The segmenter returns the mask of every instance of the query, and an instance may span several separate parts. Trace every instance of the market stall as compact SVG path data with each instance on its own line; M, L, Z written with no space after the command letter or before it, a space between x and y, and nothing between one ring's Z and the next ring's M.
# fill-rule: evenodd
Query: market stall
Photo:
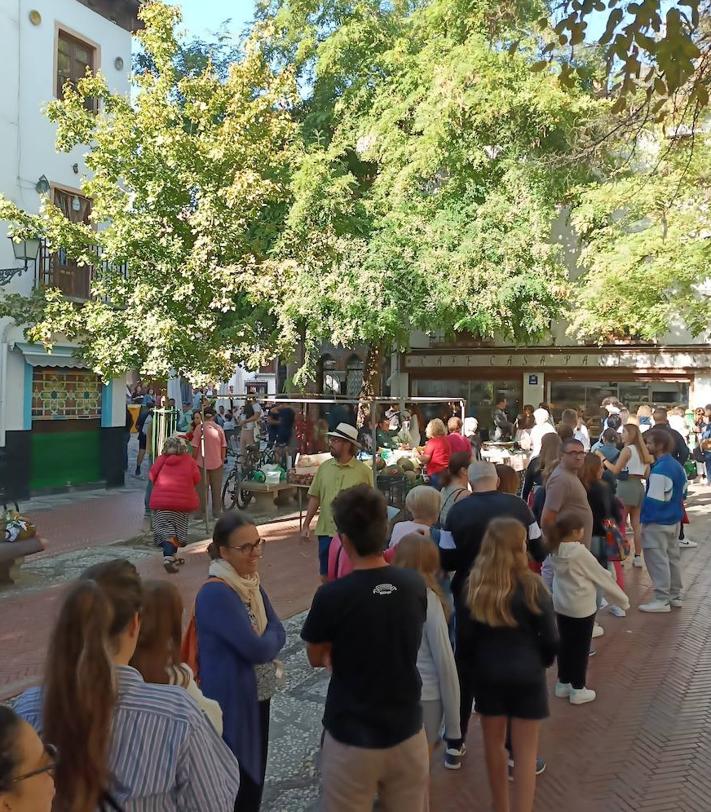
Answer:
M373 485L382 491L391 505L402 507L406 493L412 487L423 482L417 448L408 448L403 444L397 448L386 448L378 445L378 420L372 420L372 454L362 450L357 457L373 469ZM353 407L352 412L362 403L367 403L373 416L380 405L391 406L398 403L401 414L406 411L406 404L439 403L443 405L456 404L463 423L466 410L465 400L442 397L437 398L411 397L404 398L382 397L357 399L336 397L328 398L293 396L286 394L270 399L276 402L287 403L293 406L300 405L304 414L313 407L334 406L334 411L340 414L344 407ZM297 487L299 497L300 521L303 503L303 492L308 489L319 465L331 456L327 451L315 454L297 454L293 470L288 474L289 482ZM319 420L325 423L325 418L319 416ZM423 436L425 427L421 427Z

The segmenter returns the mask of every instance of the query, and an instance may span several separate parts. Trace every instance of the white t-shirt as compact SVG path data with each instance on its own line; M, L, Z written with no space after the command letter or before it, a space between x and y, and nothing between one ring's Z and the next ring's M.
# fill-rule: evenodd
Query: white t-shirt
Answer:
M555 429L550 423L546 422L542 424L537 424L530 430L531 450L531 456L534 457L539 455L541 451L541 447L542 439L545 434L554 433L557 431Z
M423 532L429 536L430 527L423 524L408 520L408 521L399 522L394 525L391 536L389 547L396 547L403 537L411 533Z
M626 446L629 450L631 455L626 467L629 474L636 476L644 477L646 472L646 464L641 459L640 454L636 446L631 445Z

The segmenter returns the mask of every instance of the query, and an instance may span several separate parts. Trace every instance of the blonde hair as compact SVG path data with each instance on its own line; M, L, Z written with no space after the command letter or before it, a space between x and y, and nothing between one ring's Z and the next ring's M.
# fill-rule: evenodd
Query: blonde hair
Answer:
M166 439L162 451L162 455L179 455L184 454L187 450L187 445L180 437L174 436Z
M645 464L651 464L654 460L643 440L642 433L638 426L631 423L626 423L623 428L623 432L627 432L630 441L627 445L633 446L637 449L641 461Z
M525 605L533 614L542 614L540 603L547 590L541 579L529 569L526 547L527 532L525 527L518 521L512 518L497 518L489 523L480 551L467 583L466 603L473 618L480 622L493 627L517 627L517 622L513 615L511 605L514 594L519 587L523 589Z
M638 408L637 413L637 417L652 417L652 411L651 407L647 404L641 404Z
M447 431L443 421L438 418L434 418L436 419L430 420L426 427L426 437L430 438L438 436L446 436Z
M439 551L430 536L417 533L409 533L402 538L395 549L394 565L414 570L421 574L428 589L432 590L437 596L442 606L447 622L451 614L451 609L446 600L442 589L437 579L437 575L441 570Z
M407 494L405 501L405 506L411 514L419 516L431 516L438 517L440 509L440 492L431 486L423 485L418 485L411 489Z

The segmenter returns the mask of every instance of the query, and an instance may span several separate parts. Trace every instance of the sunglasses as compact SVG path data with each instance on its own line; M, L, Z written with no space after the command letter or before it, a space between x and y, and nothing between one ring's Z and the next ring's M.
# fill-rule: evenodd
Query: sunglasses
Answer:
M11 783L17 783L48 772L53 777L59 760L59 753L57 748L51 744L44 744L44 750L49 762L42 767L14 778Z
M265 542L261 538L253 544L247 543L238 546L226 545L231 549L236 550L245 555L256 553L261 553Z

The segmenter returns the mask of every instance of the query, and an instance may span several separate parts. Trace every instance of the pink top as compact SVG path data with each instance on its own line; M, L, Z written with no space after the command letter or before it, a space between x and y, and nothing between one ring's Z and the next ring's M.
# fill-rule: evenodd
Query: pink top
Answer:
M202 456L201 442L203 427L201 424L195 429L192 441L192 447L198 449L196 460L198 466L206 468L208 470L215 470L223 467L223 451L227 446L224 430L211 420L204 423L205 435L205 462L203 465Z
M447 441L449 445L451 454L458 452L464 452L471 455L472 449L470 441L468 439L458 432L447 434Z

